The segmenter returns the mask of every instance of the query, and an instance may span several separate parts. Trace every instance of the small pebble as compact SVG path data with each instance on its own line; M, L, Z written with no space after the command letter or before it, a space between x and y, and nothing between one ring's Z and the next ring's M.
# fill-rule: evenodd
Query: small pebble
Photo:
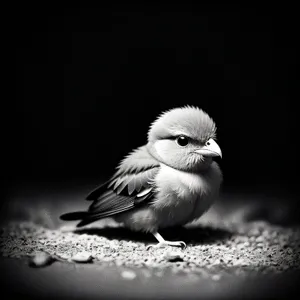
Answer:
M265 240L263 236L259 236L256 238L256 242L260 243L263 242L265 241L263 240Z
M72 261L80 263L87 263L92 261L92 257L91 253L83 251L84 252L79 252L72 257Z
M52 256L45 252L38 252L30 259L29 264L32 267L43 267L51 264L55 260Z
M183 254L181 252L169 251L164 254L164 259L165 259L170 262L178 262L183 261Z
M126 279L127 280L132 280L136 278L136 273L130 270L125 270L127 271L123 271L121 274L122 278Z
M217 274L216 274L212 276L212 279L215 281L217 281L221 279L221 275Z

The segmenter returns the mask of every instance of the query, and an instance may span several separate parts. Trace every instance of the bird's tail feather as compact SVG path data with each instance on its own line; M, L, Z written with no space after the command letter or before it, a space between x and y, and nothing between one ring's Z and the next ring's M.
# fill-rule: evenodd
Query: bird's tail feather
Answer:
M82 211L78 211L74 212L66 213L60 216L60 219L66 221L71 221L80 220L88 216L88 212Z
M60 216L59 218L64 221L77 221L85 219L90 217L90 213L86 211L76 211L68 213L67 213ZM77 227L79 227L78 224Z
M91 223L99 219L99 214L92 213L87 211L75 211L77 212L73 212L62 214L60 217L60 219L64 221L81 221L75 226L77 227L81 227Z

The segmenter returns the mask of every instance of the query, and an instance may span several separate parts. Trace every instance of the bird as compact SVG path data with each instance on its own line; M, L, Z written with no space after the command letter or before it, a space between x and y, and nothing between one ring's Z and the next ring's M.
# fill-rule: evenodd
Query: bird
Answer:
M218 157L222 158L222 151L216 140L216 123L204 110L196 106L186 105L180 107L176 107L162 112L150 125L147 136L147 142L143 145L134 149L122 159L116 168L114 174L107 180L89 192L85 200L92 202L86 210L63 213L59 219L66 221L79 221L76 227L82 227L104 218L111 218L131 230L152 234L157 239L157 244L149 245L146 249L170 246L186 248L186 243L182 241L173 241L165 240L159 232L161 229L183 226L196 220L208 211L218 197L223 180L223 174L220 167L215 158Z

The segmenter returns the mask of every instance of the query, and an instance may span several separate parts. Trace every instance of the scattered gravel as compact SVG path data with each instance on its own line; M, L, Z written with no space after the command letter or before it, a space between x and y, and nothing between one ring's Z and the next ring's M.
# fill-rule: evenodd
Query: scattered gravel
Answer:
M1 229L0 240L0 252L1 256L20 258L29 256L31 266L45 266L53 260L77 263L91 262L95 264L112 265L142 269L151 270L150 277L152 273L158 276L163 276L163 272L168 271L175 273L182 272L186 274L196 274L203 277L209 277L216 281L228 275L240 276L261 273L279 273L293 269L300 269L300 231L300 227L286 228L272 225L265 222L239 223L202 224L202 229L197 229L197 224L186 230L186 238L180 235L180 239L187 242L187 248L183 250L170 247L158 249L152 248L147 251L146 247L151 243L155 243L154 239L146 242L119 238L119 239L102 236L93 231L89 233L79 233L59 229L51 230L30 222L12 222ZM123 272L122 277L132 279L133 274ZM229 233L223 237L218 237L221 230Z

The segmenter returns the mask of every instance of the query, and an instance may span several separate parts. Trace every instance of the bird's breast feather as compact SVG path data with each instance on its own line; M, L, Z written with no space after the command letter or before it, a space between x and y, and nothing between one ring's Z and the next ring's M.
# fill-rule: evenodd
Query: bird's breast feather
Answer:
M166 189L176 191L183 195L194 194L207 194L211 191L219 187L220 181L220 177L214 170L201 174L194 173L190 173L174 169L165 165L161 165L160 171L158 173L156 177L156 182L158 189L162 190Z

